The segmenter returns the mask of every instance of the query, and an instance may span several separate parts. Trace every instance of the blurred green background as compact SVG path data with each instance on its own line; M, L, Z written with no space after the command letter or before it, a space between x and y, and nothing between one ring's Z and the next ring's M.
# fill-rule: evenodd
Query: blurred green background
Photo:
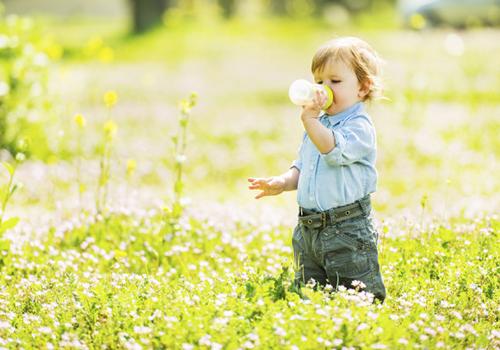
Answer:
M210 215L217 212L292 220L296 212L295 193L255 201L247 186L247 177L277 175L287 170L296 155L303 131L297 107L288 102L288 85L297 78L311 79L310 61L318 45L335 36L356 35L369 42L384 59L385 99L367 106L377 127L379 184L373 203L381 219L429 216L475 215L500 209L500 151L500 93L498 6L494 1L463 16L457 8L428 9L425 1L361 0L356 1L298 0L233 0L55 1L4 0L0 30L0 123L2 159L7 161L20 151L28 156L16 174L25 186L13 199L13 208L21 217L38 219L45 213L68 219L79 207L76 163L82 162L81 180L86 184L83 207L92 207L99 167L97 153L104 123L109 116L101 96L110 89L118 93L118 102L111 112L118 128L113 150L110 188L111 206L144 209L171 200L174 160L171 137L177 131L178 101L194 90L199 96L188 129L186 194L191 198L190 209ZM78 153L78 128L73 119L78 112L88 120L81 139L82 153ZM137 168L132 176L126 176L127 160L136 160Z

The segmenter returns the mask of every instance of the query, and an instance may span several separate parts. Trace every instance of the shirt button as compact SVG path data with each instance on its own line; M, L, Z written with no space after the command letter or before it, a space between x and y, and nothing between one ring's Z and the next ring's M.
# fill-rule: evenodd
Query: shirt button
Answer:
M314 170L314 165L311 165L310 168L310 170Z

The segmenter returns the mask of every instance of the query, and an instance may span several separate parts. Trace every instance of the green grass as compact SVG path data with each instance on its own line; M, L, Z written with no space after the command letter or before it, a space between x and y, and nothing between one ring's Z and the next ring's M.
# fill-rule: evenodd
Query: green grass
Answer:
M447 348L486 348L498 343L498 320L496 316L500 291L497 277L500 257L496 248L500 223L495 217L469 221L461 219L436 224L431 228L404 227L411 234L395 235L391 226L386 226L380 243L380 260L388 296L383 306L371 305L364 295L346 291L338 293L307 288L303 290L309 300L302 299L292 288L293 271L291 261L289 228L277 226L265 229L243 222L234 222L229 227L190 217L174 227L164 226L163 217L156 212L145 215L117 213L97 222L85 216L66 229L51 228L41 238L13 248L2 257L1 292L2 317L0 337L7 347L39 348L49 346L79 348L127 348L136 343L144 347L175 348L212 346L233 349L242 347L315 349L325 346L329 348L378 346L393 349L443 346Z

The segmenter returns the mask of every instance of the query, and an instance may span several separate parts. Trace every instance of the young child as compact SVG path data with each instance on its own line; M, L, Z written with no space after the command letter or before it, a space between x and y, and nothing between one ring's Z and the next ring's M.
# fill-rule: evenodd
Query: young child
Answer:
M386 292L379 267L377 248L378 235L372 223L371 214L370 194L376 190L377 172L375 167L376 155L376 133L370 117L364 109L364 102L373 99L381 90L379 79L380 69L378 55L365 41L354 37L342 37L330 41L320 47L313 58L311 69L316 83L328 85L333 91L334 101L324 114L319 113L328 98L318 93L310 104L303 106L301 120L305 130L303 141L300 147L298 157L287 172L281 175L267 178L249 178L249 189L262 191L254 198L259 198L297 189L297 199L299 207L298 225L294 229L292 241L296 266L295 281L299 287L312 279L324 287L327 283L338 289L339 285L348 288L363 288L381 302L385 300Z

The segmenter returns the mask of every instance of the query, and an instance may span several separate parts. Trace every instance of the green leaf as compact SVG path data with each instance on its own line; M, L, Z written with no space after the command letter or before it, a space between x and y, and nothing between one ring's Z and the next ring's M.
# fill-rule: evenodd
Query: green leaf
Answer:
M2 233L16 226L18 223L20 219L17 217L13 217L1 223L0 229L0 233Z
M10 196L14 195L13 194L19 186L18 186L17 182L14 186L13 185L10 191Z
M15 170L13 166L6 162L2 162L2 165L6 168L10 175L11 176L13 176L14 172L14 170Z
M8 239L0 238L0 251L10 250L10 241Z

